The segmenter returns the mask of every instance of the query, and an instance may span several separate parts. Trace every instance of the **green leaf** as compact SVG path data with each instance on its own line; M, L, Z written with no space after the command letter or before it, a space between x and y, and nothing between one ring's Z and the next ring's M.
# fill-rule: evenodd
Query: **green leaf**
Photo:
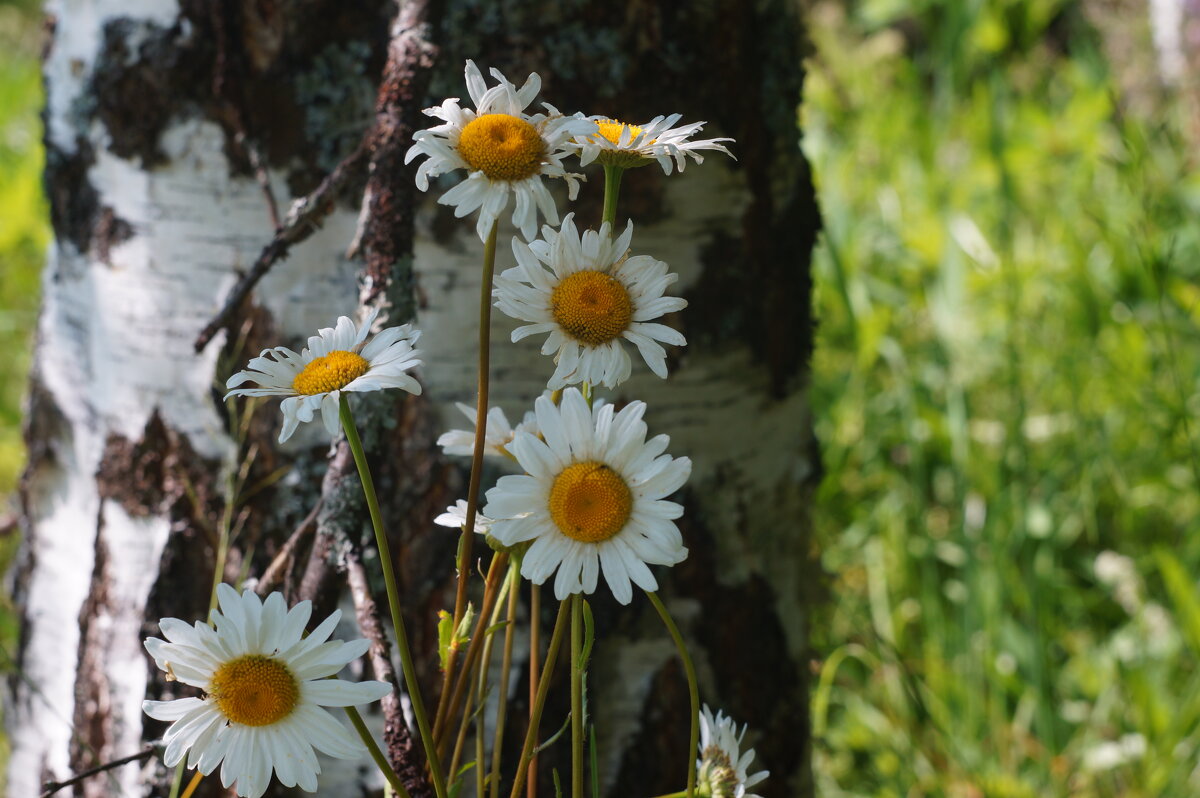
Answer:
M1200 653L1200 598L1194 583L1177 557L1170 550L1160 548L1155 551L1155 556L1164 581L1164 585L1177 611L1180 622L1181 632L1195 653Z
M438 613L438 653L441 670L445 672L451 650L456 651L468 642L471 623L474 617L473 607L469 602L458 628L457 633L452 633L453 625L453 617L451 613L442 609Z

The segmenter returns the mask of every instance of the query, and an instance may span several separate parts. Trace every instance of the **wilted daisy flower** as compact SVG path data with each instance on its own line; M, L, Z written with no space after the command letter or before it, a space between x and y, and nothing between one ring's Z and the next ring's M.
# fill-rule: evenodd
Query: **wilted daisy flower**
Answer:
M456 501L455 505L447 507L446 512L439 515L433 520L435 524L446 527L460 530L466 527L467 519L467 502L461 499ZM474 524L476 534L488 535L494 521L477 510Z
M501 457L508 461L513 456L506 450L517 429L526 429L537 434L532 412L526 413L523 421L514 428L509 422L503 410L498 407L490 407L486 417L485 441L483 452L485 456ZM442 434L436 441L446 455L473 456L475 431L454 429ZM476 409L463 403L456 403L456 407L474 424L476 417Z
M565 117L549 104L542 103L549 114L527 114L523 112L540 90L540 77L533 72L519 90L494 68L490 73L500 84L489 89L477 66L468 59L465 70L466 84L475 110L460 108L458 98L449 98L440 105L424 110L425 114L443 120L444 124L414 133L414 144L406 153L406 164L421 154L429 157L419 168L415 181L420 190L427 191L429 178L457 169L469 169L468 178L444 194L437 202L455 207L455 215L460 218L480 208L476 233L485 240L493 223L508 204L510 191L516 197L512 221L528 239L536 234L537 210L551 223L559 222L555 203L542 179L544 175L566 179L570 199L577 197L579 175L566 173L561 160L568 155L570 138L596 130L594 123L581 117Z
M740 744L745 732L745 726L739 731L732 719L718 712L715 718L706 704L701 715L700 758L697 763L698 773L698 793L717 798L761 798L746 791L768 777L769 771L761 771L751 775L746 771L754 758L754 750L750 749L739 755Z
M543 226L543 238L527 244L514 238L513 249L518 265L496 277L496 307L511 317L533 323L516 328L511 335L514 342L533 334L550 333L542 347L542 354L555 353L556 368L547 385L554 390L582 381L614 388L631 374L631 359L620 342L622 338L634 344L651 370L660 377L667 377L666 353L658 341L681 346L687 344L684 336L673 328L649 321L687 306L687 300L662 295L678 278L665 263L646 255L627 257L633 230L631 221L621 235L613 240L610 227L606 222L599 231L587 230L580 236L573 222L573 214L566 215L560 231Z
M383 329L367 343L366 338L378 311L373 308L359 328L348 316L339 317L335 328L324 328L308 339L308 346L299 354L285 347L267 349L249 362L248 369L233 375L228 381L226 399L232 396L286 396L281 406L285 421L278 440L282 443L291 436L300 422L311 421L316 410L320 409L324 425L331 435L339 430L339 400L341 391L365 392L390 388L401 388L414 394L421 394L421 385L406 371L421 364L420 353L412 345L421 334L409 324ZM248 381L257 382L258 388L234 388Z
M666 117L658 116L643 125L627 124L613 119L595 118L599 130L589 135L578 136L572 141L579 153L581 167L597 161L603 165L631 168L657 161L667 175L671 174L674 165L681 173L686 167L686 157L690 157L697 163L704 161L698 150L715 150L734 157L720 142L734 141L728 138L688 141L689 137L701 130L705 123L699 122L673 128L682 115L674 114Z
M647 564L675 565L688 554L674 520L682 514L682 506L662 499L680 488L691 472L691 460L663 454L670 438L662 434L647 441L643 402L633 401L615 414L612 404L590 408L577 388L564 391L559 407L544 395L535 402L536 421L543 438L519 430L509 448L528 474L503 476L486 495L485 513L494 520L490 534L506 547L533 540L522 561L521 574L540 585L557 569L554 586L556 597L595 590L600 569L618 602L629 603L632 597L631 582L648 591L657 590L657 583Z
M189 750L187 766L208 775L221 763L221 780L225 788L236 782L238 795L256 798L265 792L273 769L281 784L315 792L320 767L313 748L335 757L351 760L367 753L360 739L321 707L342 707L373 702L387 694L391 687L382 681L349 682L328 678L367 651L368 640L327 641L341 616L338 610L305 637L304 630L311 614L311 603L305 600L288 611L281 593L273 593L262 603L252 590L240 594L227 584L218 586L220 610L213 613L215 629L197 621L193 627L175 617L161 620L159 626L167 640L148 638L144 644L156 663L172 679L203 690L203 697L143 702L143 710L154 719L173 722L164 735L166 766L175 767Z

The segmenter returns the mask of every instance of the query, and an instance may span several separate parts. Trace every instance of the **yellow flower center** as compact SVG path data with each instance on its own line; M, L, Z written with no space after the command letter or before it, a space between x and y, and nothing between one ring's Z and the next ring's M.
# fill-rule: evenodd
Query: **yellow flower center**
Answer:
M293 674L283 662L263 655L246 655L222 664L214 675L208 692L214 698L221 713L231 721L249 726L264 726L276 723L289 715L299 702L300 694L299 684Z
M561 280L551 294L552 317L566 333L580 342L595 346L611 341L627 329L632 319L633 305L627 289L618 280L603 272L586 270L574 273Z
M623 529L630 516L632 508L632 494L620 475L604 463L593 461L571 464L556 477L550 491L549 506L552 519L565 536L586 543L597 543L610 539Z
M617 120L608 119L597 123L599 135L616 145L620 145L622 136L626 128L630 130L630 142L642 134L643 130L640 126L623 123ZM651 141L646 143L653 144L655 141Z
M298 394L311 395L341 389L369 370L370 364L361 356L353 352L338 350L312 361L294 378L292 386Z
M545 144L538 130L530 123L518 117L506 114L486 114L476 118L464 127L459 140L458 152L472 169L481 171L492 180L514 181L529 178L539 172L545 151Z

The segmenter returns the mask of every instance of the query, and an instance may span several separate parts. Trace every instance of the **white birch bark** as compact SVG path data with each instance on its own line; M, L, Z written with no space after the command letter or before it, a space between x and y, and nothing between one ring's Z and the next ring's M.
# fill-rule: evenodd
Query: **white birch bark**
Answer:
M64 0L49 7L58 22L46 63L48 139L64 152L75 152L78 136L95 148L96 158L87 175L103 205L130 224L133 235L110 250L106 262L60 238L52 248L42 281L43 299L33 373L64 419L55 439L42 442L55 456L28 477L30 503L22 558L34 560L22 597L27 633L21 662L22 674L7 715L12 751L9 769L9 795L16 798L39 795L44 780L67 778L78 675L80 613L93 581L97 544L111 554L104 578L110 598L96 622L104 629L105 650L99 654L111 697L111 749L95 752L102 761L132 753L142 748L142 705L148 672L141 637L145 605L169 532L165 518L133 519L115 502L100 500L95 477L107 437L113 433L137 442L152 412L157 412L205 458L228 459L232 449L210 400L217 344L196 356L191 343L235 280L235 270L251 263L271 235L262 193L253 179L231 178L221 130L209 121L185 120L171 127L161 139L168 164L149 170L106 151L106 132L97 121L80 130L74 112L83 102L105 23L120 17L163 26L173 24L179 8L163 0ZM354 308L355 268L343 255L356 223L354 213L339 212L263 284L261 294L284 332L299 336ZM115 770L120 792L101 782L100 794L145 795L138 764Z
M52 404L61 419L39 443L52 453L27 474L22 609L26 627L19 679L5 715L13 750L8 775L11 798L35 797L44 781L69 777L82 652L103 677L107 731L100 761L133 753L143 745L142 703L151 666L141 647L146 605L171 528L164 516L134 517L117 502L101 499L95 477L110 434L138 442L154 411L200 455L230 467L233 450L210 396L219 340L198 356L191 351L195 335L221 304L238 271L252 263L271 233L260 188L251 178L232 176L219 126L194 117L174 121L161 138L165 162L152 168L111 154L104 125L80 115L105 24L120 17L159 27L172 25L180 9L168 0L58 0L49 7L57 22L46 63L48 140L67 154L84 142L96 152L87 174L99 202L130 225L131 235L102 255L60 237L47 260L34 369L38 401ZM634 376L612 398L646 400L652 433L670 433L672 455L689 455L696 465L689 485L692 507L719 542L717 581L735 585L755 575L769 585L791 659L802 662L806 642L797 533L813 471L806 401L797 378L783 398L768 398L768 375L747 346L731 343L715 353L694 347L683 350L670 380L656 379L635 356ZM447 242L432 235L433 203L428 199L419 218L416 267L423 304L418 320L427 361L421 377L448 426L464 427L453 401L474 402L474 320L479 288L480 244L466 224ZM340 208L264 280L255 294L282 334L298 340L355 308L357 267L344 255L356 228L356 214ZM730 164L717 156L667 181L665 221L635 226L634 251L662 258L681 274L681 292L700 280L700 242L719 229L736 238L748 193ZM595 706L606 771L616 772L634 734L655 672L675 654L664 631L603 641L597 650L595 674L610 683L604 704ZM518 419L541 391L553 366L533 342L508 343L515 322L496 312L493 327L493 398ZM149 765L130 764L87 787L87 795L147 795ZM701 596L668 598L687 635L706 624ZM349 795L364 769L340 767L322 780L322 795ZM304 426L288 446L297 450L325 436L318 423ZM699 665L706 694L719 702L721 688L702 655ZM81 639L81 612L91 611L89 640ZM512 264L511 249L501 244L498 270ZM98 583L103 583L104 602L87 604ZM276 179L276 195L286 197L284 181ZM502 243L516 231L501 227ZM602 191L596 178L584 191Z

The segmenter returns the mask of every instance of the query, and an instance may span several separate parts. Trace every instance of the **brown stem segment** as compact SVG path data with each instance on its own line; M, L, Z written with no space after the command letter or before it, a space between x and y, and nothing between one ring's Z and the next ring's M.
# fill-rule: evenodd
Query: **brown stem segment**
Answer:
M530 600L529 687L530 724L533 722L536 699L539 689L540 627L540 585L531 584ZM536 754L530 758L527 775L528 779L527 798L536 798L538 783L537 775L538 759Z
M543 670L542 670L537 693L532 707L529 727L527 731L510 798L519 798L538 735L539 722L549 689L550 675L554 667L565 631L568 625L570 601L561 601L560 605Z
M508 554L497 554L493 559L489 569L482 603L464 662L456 680L449 701L444 702L445 711L439 727L435 721L434 739L438 757L444 754L446 738L446 731L462 706L466 690L471 681L471 676L480 655L485 636L484 630L497 598L502 577L509 558Z
M508 696L507 681L512 662L514 637L516 623L520 581L520 560L518 557L510 566L510 581L504 643L500 679L501 688L498 692L497 718L492 750L490 798L499 798L501 756L507 715L507 700Z
M494 270L498 222L494 222L485 243L481 282L479 314L476 427L467 498L466 520L460 541L457 563L457 587L452 628L457 629L466 607L475 524L478 508L478 496L482 474L482 462L486 432L490 382L490 334L491 298ZM447 654L442 687L434 723L435 737L440 738L438 734L448 721L447 714L453 714L446 700L451 694L451 684L457 657L457 649L452 648Z

